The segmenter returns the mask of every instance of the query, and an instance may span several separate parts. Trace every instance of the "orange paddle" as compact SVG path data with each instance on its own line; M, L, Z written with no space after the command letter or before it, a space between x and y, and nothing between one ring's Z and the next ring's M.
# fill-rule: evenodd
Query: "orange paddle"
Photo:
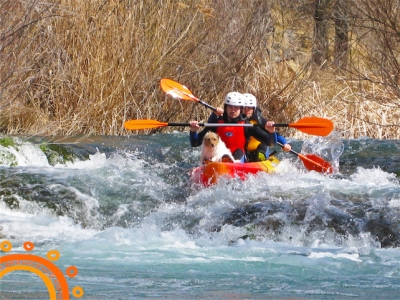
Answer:
M290 127L295 128L305 133L313 135L323 136L327 136L332 132L333 128L333 122L327 119L315 117L305 117L294 123L286 124L275 124L274 127ZM186 100L192 100L205 106L215 111L217 109L212 106L202 101L193 95L187 87L180 84L170 79L165 78L161 80L160 84L163 91L175 98L178 98Z
M298 156L302 161L305 167L310 171L314 170L321 173L325 173L329 174L333 173L333 170L332 165L320 157L316 155L312 154L300 154L293 150L290 150L290 152ZM282 143L277 142L277 144L283 147Z
M156 120L148 119L143 119L139 120L129 120L124 123L125 128L131 130L136 130L149 129L170 126L190 126L190 123L173 123L161 122ZM235 127L263 127L262 124L244 123L199 123L200 126L211 127L222 127L226 126ZM311 127L308 127L310 123L305 122L301 123L303 121L301 120L296 123L291 123L295 126L299 126L299 130L307 130ZM290 124L278 124L278 126L283 125L292 125ZM305 119L310 119L309 117ZM306 125L303 127L304 123ZM297 124L302 123L299 125Z
M214 111L216 111L216 108L202 101L193 95L191 91L185 86L178 83L179 82L172 81L174 80L164 78L160 81L160 85L163 91L168 94L175 98L179 98L185 100L192 100L203 105L204 106L213 110Z
M332 174L333 170L331 165L320 157L316 155L312 154L305 154L305 155L298 153L294 150L290 150L290 152L298 156L302 161L304 165L307 169L311 171L313 170L321 173L325 173ZM169 126L190 126L190 123L173 123L161 122L156 120L146 119L141 120L129 120L124 123L125 128L129 130L136 130L151 129ZM260 124L241 124L233 123L235 124L217 123L199 123L200 126L209 127L232 126L247 126L245 127L256 126ZM281 143L277 142L277 144L283 147Z

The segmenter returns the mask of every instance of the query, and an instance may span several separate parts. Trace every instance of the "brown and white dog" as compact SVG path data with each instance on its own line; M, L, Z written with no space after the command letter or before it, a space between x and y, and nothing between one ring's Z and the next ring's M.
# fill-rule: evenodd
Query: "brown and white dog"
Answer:
M210 161L217 162L225 161L226 162L235 162L231 152L226 146L224 142L220 139L219 135L212 131L208 131L204 137L202 142L201 149L200 163L202 164L206 163Z

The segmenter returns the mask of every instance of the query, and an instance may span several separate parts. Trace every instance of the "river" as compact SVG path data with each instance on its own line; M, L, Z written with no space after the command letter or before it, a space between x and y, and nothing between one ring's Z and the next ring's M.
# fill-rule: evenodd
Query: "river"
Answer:
M74 286L82 287L83 299L397 299L400 294L400 141L371 139L343 140L343 152L337 159L337 172L331 176L307 171L295 155L278 151L277 156L281 161L276 173L251 176L246 180L221 180L217 185L206 188L190 185L189 172L199 163L199 148L190 148L188 133L174 132L148 135L54 138L55 144L41 137L0 137L0 241L13 247L0 253L1 257L27 253L26 241L35 245L30 254L46 258L48 251L57 250L61 257L54 264L64 272L68 266L74 265L80 272L73 279L66 276L70 293ZM1 274L1 299L49 299L48 287L38 275L27 270ZM310 141L290 140L293 149L299 152Z

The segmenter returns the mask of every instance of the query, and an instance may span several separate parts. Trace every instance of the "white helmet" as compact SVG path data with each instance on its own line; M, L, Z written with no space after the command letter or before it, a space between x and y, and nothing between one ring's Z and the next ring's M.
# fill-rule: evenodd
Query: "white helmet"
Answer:
M244 106L244 101L243 96L241 93L237 92L231 92L226 95L224 100L224 104L236 106Z
M251 107L255 107L257 106L257 102L256 97L252 94L248 93L244 93L246 94L243 94L244 100L244 106Z

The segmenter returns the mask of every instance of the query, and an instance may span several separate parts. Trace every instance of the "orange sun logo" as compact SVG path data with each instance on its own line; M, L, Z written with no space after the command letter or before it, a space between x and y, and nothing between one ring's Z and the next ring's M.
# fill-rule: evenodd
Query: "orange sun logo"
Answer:
M0 279L5 275L11 272L23 270L34 273L40 277L46 285L50 299L70 299L67 280L61 270L53 263L50 261L56 261L61 256L57 250L50 250L47 254L47 259L31 254L11 254L0 257ZM66 275L71 278L75 277L78 273L78 269L74 266L71 266L66 269ZM0 244L0 249L4 252L9 252L12 248L12 243L6 240ZM80 299L84 294L83 289L79 286L77 286L72 289L73 296ZM22 245L26 251L32 251L34 247L33 242L26 242Z

